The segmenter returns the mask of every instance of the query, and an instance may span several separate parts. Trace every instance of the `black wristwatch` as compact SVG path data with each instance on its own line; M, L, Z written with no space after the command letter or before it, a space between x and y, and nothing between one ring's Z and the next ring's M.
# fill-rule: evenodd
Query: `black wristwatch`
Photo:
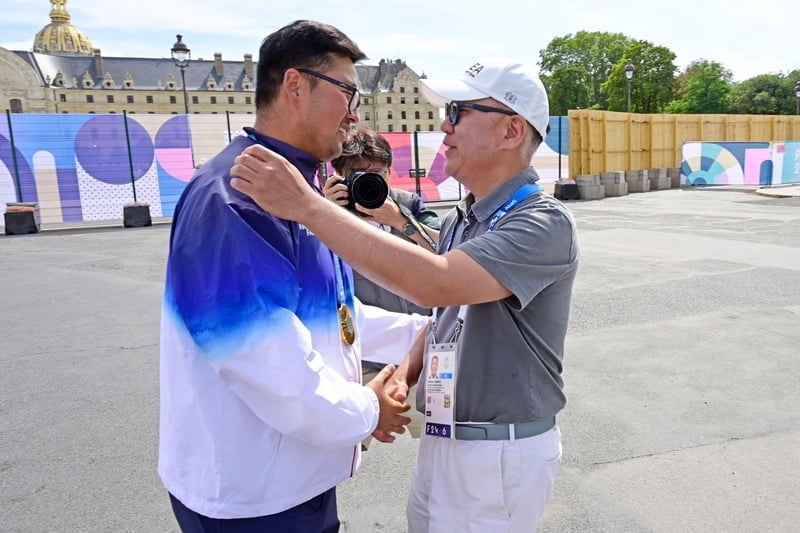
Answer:
M414 225L409 222L408 222L403 226L402 230L404 235L408 237L411 237L416 231L416 227L415 229Z

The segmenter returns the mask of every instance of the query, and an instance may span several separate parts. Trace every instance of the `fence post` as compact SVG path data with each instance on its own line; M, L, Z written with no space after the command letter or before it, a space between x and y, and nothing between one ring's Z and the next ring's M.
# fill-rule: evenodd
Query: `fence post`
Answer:
M414 155L414 163L416 186L416 191L417 195L421 196L420 172L419 159L418 132L416 129L413 133Z
M19 170L14 137L10 110L6 109L7 120L10 140L12 157L14 169L14 176L16 187L16 197L18 202L23 202L21 183L19 177Z
M558 180L561 180L562 174L562 148L563 126L563 121L562 123L563 116L559 114L558 119Z
M133 162L132 157L130 140L126 110L123 110L124 130L125 128L126 143L128 155L129 166L134 203L136 203L137 199L135 181Z

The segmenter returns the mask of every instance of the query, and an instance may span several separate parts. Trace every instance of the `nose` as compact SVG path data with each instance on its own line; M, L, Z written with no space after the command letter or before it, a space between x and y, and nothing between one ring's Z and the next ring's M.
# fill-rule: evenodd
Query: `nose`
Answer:
M359 109L358 107L355 111L351 112L348 111L348 113L347 117L351 122L356 123L360 121L360 114Z
M441 131L447 133L454 131L454 127L450 121L446 116L442 121L440 128Z

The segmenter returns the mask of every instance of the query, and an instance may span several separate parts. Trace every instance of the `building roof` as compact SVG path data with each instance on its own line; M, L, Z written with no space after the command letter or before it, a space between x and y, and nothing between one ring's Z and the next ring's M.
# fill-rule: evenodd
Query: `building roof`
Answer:
M395 80L398 73L407 68L405 62L399 59L391 60L381 59L378 65L356 65L356 69L359 80L359 88L363 94L370 94L380 92L392 92Z
M77 55L49 54L21 51L12 52L32 67L40 77L43 85L52 85L60 73L64 88L85 88L84 77L87 73L95 87L103 87L107 73L113 81L113 87L122 88L127 75L129 75L135 89L151 89L165 88L170 75L176 84L177 88L181 88L181 71L170 58L103 57L97 49L93 56ZM202 90L211 89L210 82L218 88L223 88L229 75L233 84L233 90L244 90L246 58L242 61L223 61L220 56L214 60L191 60L184 72L187 90ZM248 78L253 87L255 82L255 66L253 62L253 76Z
M128 75L134 89L153 90L166 88L170 79L174 82L176 90L181 88L181 71L170 58L103 57L99 49L94 49L93 55L57 54L16 51L10 51L31 66L45 86L62 86L66 88L105 88L106 75L110 76L111 88L123 88ZM255 86L257 67L250 54L245 54L243 61L223 61L220 53L215 55L215 60L192 59L184 71L188 91L224 89L229 77L235 91L252 90ZM378 65L356 65L359 88L363 94L372 94L380 92L393 92L397 75L408 68L405 62L399 59L393 60L381 59ZM90 80L93 85L87 85L84 80ZM249 88L244 87L249 80ZM62 81L58 84L59 74ZM253 75L247 75L248 69Z

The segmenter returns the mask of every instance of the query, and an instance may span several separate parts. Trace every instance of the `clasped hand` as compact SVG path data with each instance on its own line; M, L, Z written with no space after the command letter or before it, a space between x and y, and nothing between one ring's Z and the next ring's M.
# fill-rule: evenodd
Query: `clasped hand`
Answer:
M379 398L380 409L378 426L372 435L375 439L385 443L394 442L395 437L392 433L401 434L405 432L405 426L411 422L410 418L401 414L407 412L411 407L405 401L408 390L404 378L395 375L395 365L386 365L366 386L371 388Z

